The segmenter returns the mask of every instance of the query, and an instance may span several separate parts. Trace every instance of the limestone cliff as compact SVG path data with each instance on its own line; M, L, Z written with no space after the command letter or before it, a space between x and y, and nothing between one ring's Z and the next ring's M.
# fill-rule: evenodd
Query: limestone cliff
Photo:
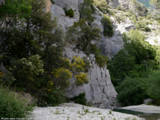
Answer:
M87 102L93 105L94 106L102 108L111 108L116 105L116 98L117 94L111 82L110 75L108 70L106 66L105 66L102 68L99 67L95 62L95 58L93 54L91 54L88 57L87 56L84 52L76 50L74 51L70 48L66 48L65 56L71 59L72 57L77 56L82 57L80 58L86 57L88 58L88 59L90 62L91 69L90 67L88 74L89 83L78 86L74 84L75 79L70 80L71 84L67 91L67 96L70 98L77 96L81 93L85 93L86 94L86 98Z
M94 55L90 55L90 57L87 57L87 55L83 52L81 51L77 52L73 51L73 49L69 47L67 47L64 54L65 54L66 57L71 59L74 56L84 57L84 56L88 58L89 62L90 60L91 67L89 70L88 75L88 79L90 80L88 84L85 84L81 86L78 86L74 85L74 79L71 80L71 85L68 89L66 95L71 98L77 96L81 93L85 93L87 102L93 105L94 106L104 108L110 108L110 107L115 105L116 101L116 98L117 94L111 82L109 71L108 72L107 67L101 68L95 63L95 59ZM51 11L53 19L56 18L59 26L60 27L65 31L66 31L68 27L72 26L75 23L73 22L79 21L79 15L78 6L84 1L82 0L55 0L55 4L51 5L50 11ZM94 24L102 30L103 30L103 26L101 24L102 15L100 15L97 11L97 14L95 14L95 18L97 15L97 19L93 22L93 27L94 25ZM74 11L74 17L72 18L66 17L65 13L63 8L68 8L68 9L72 8ZM98 26L97 25L98 22Z
M90 54L88 57L84 52L77 50L73 50L72 47L68 46L67 45L64 55L70 59L74 56L85 57L87 57L92 67L90 68L88 73L88 77L90 80L90 82L81 86L76 86L72 83L74 83L74 79L70 80L71 84L66 93L67 96L71 98L80 94L84 92L86 95L86 100L94 106L105 108L108 108L115 105L116 101L116 98L117 94L114 87L111 82L109 71L108 72L107 66L103 68L101 68L95 63L95 59L94 55ZM114 35L111 37L107 37L102 34L101 34L102 39L101 40L98 44L101 48L103 54L108 57L111 58L119 52L119 50L123 48L123 43L122 34L128 32L132 29L136 29L137 27L137 23L143 21L137 16L142 16L146 14L147 10L143 5L138 3L134 3L130 0L106 0L106 2L111 6L109 10L113 13L110 17L112 21L113 25ZM52 4L48 3L48 7L47 10L50 10L52 14L52 18L57 20L58 25L63 31L67 31L67 29L80 19L80 14L78 9L83 0L55 0L55 4ZM142 31L146 36L146 40L153 44L155 43L155 39L157 39L160 37L156 33L155 29L159 29L158 24L157 26L158 23L154 21L153 24L149 24L148 26L151 30L151 32L150 33ZM94 20L91 25L95 27L100 29L101 33L103 33L104 28L101 22L103 17L103 13L97 8L95 7L96 11L93 16L94 16ZM64 7L68 9L72 8L74 12L74 17L72 18L66 16L64 11ZM130 17L133 15L135 15L136 22ZM117 9L113 9L119 6L123 7L122 8L122 10ZM126 11L126 9L130 9L132 11ZM140 11L139 8L143 8ZM159 40L158 43L160 43Z

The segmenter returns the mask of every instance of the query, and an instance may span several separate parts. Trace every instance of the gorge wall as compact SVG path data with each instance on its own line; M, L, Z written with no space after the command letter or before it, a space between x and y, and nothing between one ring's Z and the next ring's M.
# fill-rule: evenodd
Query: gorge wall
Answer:
M71 46L75 46L73 45L69 46L66 46L66 48L64 54L67 58L72 59L72 57L77 56L82 58L85 57L90 61L91 68L89 69L88 74L89 83L85 84L81 86L76 86L74 83L75 80L73 79L70 80L71 85L68 89L66 93L67 97L71 98L77 96L81 93L85 93L87 102L93 105L94 106L104 108L109 108L115 105L116 105L116 98L117 94L113 85L112 84L107 66L101 68L97 65L95 61L95 57L93 54L87 55L84 52L77 49L76 50L71 47ZM123 12L115 9L113 10L115 14L110 16L110 17L112 21L114 34L112 37L107 37L103 35L103 32L104 28L101 22L103 17L103 13L98 9L96 8L95 7L96 11L93 15L95 20L91 23L92 27L99 28L101 33L101 41L97 44L100 46L102 54L110 58L117 54L118 51L123 48L123 43L122 34L124 33L128 33L131 29L135 29L136 28L134 23L133 22L129 17L125 17L120 23L117 19L119 15L122 19L127 12L121 13ZM59 29L60 27L63 31L67 31L68 28L74 24L74 22L78 22L80 18L79 7L82 2L83 4L83 0L55 0L53 5L49 0L48 1L47 11L48 9L52 14L52 19L56 19ZM124 10L128 10L129 9L134 12L138 15L143 16L147 11L147 10L143 5L138 3L134 4L131 0L106 0L107 3L114 8L121 6ZM69 17L66 16L65 13L64 9L73 9L74 13L74 17L73 18ZM139 7L143 8L139 11L138 9Z
M109 108L115 105L116 103L116 98L117 94L111 82L110 75L108 70L107 67L100 68L95 62L95 58L94 55L90 54L88 58L84 52L80 51L77 52L70 47L66 47L65 53L64 53L67 58L72 59L73 56L78 56L82 58L87 57L90 62L91 67L88 72L88 79L90 80L89 83L85 84L81 86L77 86L73 83L74 79L70 80L71 84L67 91L66 95L71 98L77 96L81 93L85 93L87 102L93 105L94 106L104 108ZM65 31L66 31L68 27L72 26L75 22L79 21L80 16L79 13L78 6L84 1L80 0L55 0L55 4L52 4L49 8L52 14L52 18L57 20L58 26ZM101 23L102 15L97 11L95 15L95 21L93 22L93 26L98 27L103 31L103 28ZM103 38L100 45L105 44L104 49L107 44L108 46L108 42L105 43L104 41L114 41L110 43L114 46L117 41L116 42L113 40L117 40L118 37L120 37L119 34L118 36L114 36L113 38ZM104 50L107 52L103 52L107 55L111 55L109 51L112 51L115 55L118 50L123 46L121 45L116 48L111 47ZM72 8L74 12L74 17L72 18L66 17L64 10L64 7L68 9ZM121 41L122 42L122 38L119 38ZM123 43L119 43L122 44L124 44Z

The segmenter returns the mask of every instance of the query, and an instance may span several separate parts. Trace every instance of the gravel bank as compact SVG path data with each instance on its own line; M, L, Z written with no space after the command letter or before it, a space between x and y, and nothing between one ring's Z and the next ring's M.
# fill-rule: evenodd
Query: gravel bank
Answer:
M91 107L89 107L77 104L71 103L66 103L56 107L45 107L43 108L39 107L35 107L34 111L33 111L31 116L30 117L31 119L36 120L145 120L136 116L125 114L114 112L108 109L102 109Z
M147 105L143 104L141 105L133 106L129 106L121 108L121 109L125 109L135 111L146 113L154 113L152 114L156 113L160 114L160 106Z

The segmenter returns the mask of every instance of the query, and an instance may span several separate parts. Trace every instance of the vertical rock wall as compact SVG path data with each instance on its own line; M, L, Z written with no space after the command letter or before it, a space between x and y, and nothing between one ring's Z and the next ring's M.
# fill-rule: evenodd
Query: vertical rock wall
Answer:
M70 80L71 84L67 91L67 96L70 98L77 96L81 93L85 93L86 94L85 98L86 97L87 102L93 105L94 106L102 108L112 108L116 103L116 99L117 93L111 82L110 75L108 70L106 66L102 68L101 68L95 63L95 59L94 55L90 55L88 58L85 53L81 51L74 51L70 48L66 48L65 55L67 57L71 59L73 58L71 57L77 56L82 57L80 58L87 57L90 62L91 69L90 67L88 74L89 83L85 84L84 84L80 86L75 85L75 80L73 79Z
M74 83L75 79L71 79L71 85L68 89L66 95L71 98L77 96L81 93L85 93L87 102L93 105L94 106L104 108L110 108L110 107L115 105L116 101L116 98L117 94L111 82L110 75L108 70L107 67L101 68L95 63L95 59L94 55L92 55L89 57L88 58L92 67L89 70L88 75L88 79L90 80L88 84L85 84L81 86L76 86ZM79 21L79 17L78 6L84 1L82 0L55 0L55 4L51 6L50 10L52 14L53 19L56 18L59 26L61 26L64 31L68 29L67 28L73 25L75 23L73 22ZM82 58L85 57L87 57L87 55L81 51L72 51L74 50L70 47L67 47L64 53L66 55L65 56L71 59L74 56L78 56ZM98 27L102 30L103 30L103 27L101 23L102 16L97 12L98 13L94 15L98 19L94 21L93 26ZM74 10L75 16L72 18L67 17L65 14L63 9L64 7L71 8Z

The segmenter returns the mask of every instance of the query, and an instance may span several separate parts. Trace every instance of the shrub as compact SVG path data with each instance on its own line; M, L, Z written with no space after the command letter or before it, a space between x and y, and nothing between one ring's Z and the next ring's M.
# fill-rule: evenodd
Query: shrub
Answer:
M1 117L6 118L22 118L26 117L33 108L34 103L33 102L31 97L27 95L24 96L20 94L9 90L10 89L5 89L1 87L0 88L0 119Z
M118 23L125 22L126 17L122 15L115 15L115 17Z
M138 23L137 21L136 28L138 29L146 32L150 32L151 30L147 25L147 23L143 21L139 21Z
M61 89L67 88L70 84L69 81L70 78L72 78L72 72L69 71L69 69L61 68L57 68L59 69L55 69L52 73L53 77L54 77L53 84L56 86L63 87Z
M109 37L113 36L114 33L112 23L109 17L105 16L102 18L101 24L102 23L104 30L103 32L104 36L108 36Z
M13 77L11 72L7 71L3 72L0 72L0 85L7 86L11 86L12 84L15 80L15 78Z
M88 72L89 68L91 68L91 66L89 60L85 57L83 57L83 60L85 64L84 68L84 72Z
M155 104L156 104L160 105L160 95L159 97L160 89L160 69L156 71L152 71L152 73L147 79L147 93L153 100L154 98Z
M39 81L37 80L38 76L42 75L44 73L43 62L44 61L40 60L40 56L38 55L33 55L27 58L23 58L19 60L14 60L14 58L11 62L12 65L11 66L14 77L15 75L16 80L14 82L15 85L20 88L24 89L28 92L34 92L32 91L38 88L35 88L36 84L39 84Z
M66 10L65 8L65 15L70 17L73 18L74 17L74 13L73 9L70 9Z
M85 71L85 69L84 69L86 65L83 60L82 58L75 56L72 58L72 61L71 68L74 73Z
M59 88L57 88L54 86L50 87L52 88L47 89L47 93L43 95L43 99L41 101L40 105L43 106L50 105L51 106L55 106L60 104L66 102L66 97L65 99L64 91Z
M96 62L99 67L104 67L106 65L108 58L109 57L106 57L99 52L95 54Z
M95 6L102 12L106 14L106 13L110 13L109 9L108 8L106 0L93 0L93 2L94 6Z
M117 86L118 95L117 97L119 102L123 105L125 106L129 105L133 105L142 104L144 99L148 97L147 96L145 89L145 82L143 78L133 78L127 77L123 82L122 81L118 87Z
M71 101L75 101L74 102L79 104L86 105L85 93L80 93L79 95L75 97L70 99Z
M95 9L92 3L93 3L93 0L84 0L84 1L80 6L80 11L79 9L80 14L80 18L84 18L90 25L94 20L94 17L91 15L95 13Z
M75 45L76 43L76 48L77 48L85 52L87 55L91 53L91 47L94 46L93 42L100 41L101 36L100 35L100 29L98 28L94 28L88 25L84 19L80 19L79 22L75 22L73 26L71 27L70 28L67 34L68 40L69 38L70 43L72 42L73 45L73 39L75 43L76 41Z
M89 49L90 53L91 53L95 55L95 60L96 64L100 67L104 67L106 65L108 58L102 54L101 55L100 49L96 46L98 45L92 44L90 46L90 51Z
M83 72L78 73L80 74L75 75L76 79L76 83L77 85L81 85L85 83L89 83L88 82L87 74Z
M123 81L123 80L126 76L139 77L143 75L149 68L154 69L157 67L156 60L156 50L148 43L144 41L145 37L145 36L136 30L131 30L127 38L125 35L124 40L124 48L119 51L114 57L110 63L108 67L109 67L112 79L113 84L116 86L121 82Z

